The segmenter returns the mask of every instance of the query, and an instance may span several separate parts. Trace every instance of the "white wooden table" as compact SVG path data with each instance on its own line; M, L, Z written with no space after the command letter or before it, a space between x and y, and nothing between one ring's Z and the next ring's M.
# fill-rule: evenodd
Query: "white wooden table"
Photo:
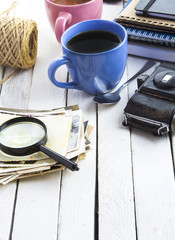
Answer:
M19 0L18 6L10 14L31 18L37 21L39 35L37 60L34 68L27 70L22 70L2 85L0 93L0 106L13 108L36 109L49 109L78 104L83 112L85 120L89 119L90 124L94 127L91 137L92 149L87 155L86 159L79 163L80 171L74 173L69 170L21 180L14 181L4 186L0 185L0 240L5 240L9 239L18 240L93 240L175 240L175 194L174 171L174 146L175 140L174 136L157 137L134 129L130 130L122 125L122 118L123 110L129 98L134 92L137 85L135 81L125 88L121 95L122 99L118 104L110 105L97 105L92 101L93 97L76 90L67 91L56 87L49 81L47 74L48 66L52 60L62 55L61 46L57 42L49 24L46 14L44 0ZM123 6L123 1L103 2L103 19L113 20ZM129 56L126 69L122 81L127 81L147 60ZM7 76L14 69L0 66L0 77ZM1 11L5 10L14 1L10 0L1 1ZM59 74L62 81L66 80L66 71L63 67Z

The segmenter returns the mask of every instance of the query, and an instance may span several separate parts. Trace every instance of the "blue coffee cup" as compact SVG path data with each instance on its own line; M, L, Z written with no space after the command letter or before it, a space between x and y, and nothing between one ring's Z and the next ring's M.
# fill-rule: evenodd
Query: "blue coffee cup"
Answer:
M99 19L101 20L90 20L78 23L67 29L62 36L61 41L63 52L63 56L58 59L53 61L50 65L48 71L48 75L51 82L58 87L62 88L71 89L76 89L81 90L89 94L94 95L107 92L113 89L117 86L121 79L123 75L125 69L127 58L128 49L127 40L127 33L124 27L119 24L112 21ZM118 36L120 39L120 43L116 46L109 50L96 53L85 53L73 51L67 47L67 43L75 36L82 33L90 31L106 31ZM55 74L58 68L66 63L67 69L70 74L72 81L64 83L57 80Z

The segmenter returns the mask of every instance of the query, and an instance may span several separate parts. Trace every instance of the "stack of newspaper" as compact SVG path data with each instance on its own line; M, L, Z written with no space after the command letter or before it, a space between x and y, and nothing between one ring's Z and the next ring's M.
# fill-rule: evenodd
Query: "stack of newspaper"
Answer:
M48 139L45 146L49 148L70 160L75 162L78 164L79 161L85 158L86 153L90 148L90 143L89 136L92 130L92 126L89 126L88 121L84 122L82 112L77 105L64 108L55 109L51 110L32 110L10 109L0 108L0 125L10 119L21 116L28 116L37 118L45 124L47 128ZM14 180L26 177L30 177L58 171L65 169L65 167L58 162L50 158L46 155L40 151L30 155L19 157L8 155L0 151L0 184L6 184Z

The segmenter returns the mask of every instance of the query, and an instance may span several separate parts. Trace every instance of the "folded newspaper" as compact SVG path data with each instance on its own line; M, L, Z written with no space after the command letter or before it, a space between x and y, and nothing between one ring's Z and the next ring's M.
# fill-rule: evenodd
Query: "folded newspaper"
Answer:
M46 125L47 129L48 137L47 142L45 146L74 162L78 163L81 160L85 158L87 152L90 148L90 144L89 135L91 134L93 127L88 124L88 120L84 122L83 118L83 114L77 105L68 107L49 110L30 110L14 109L0 108L0 125L9 120L16 117L23 116L28 116L36 118L42 121ZM14 156L8 155L0 151L0 184L6 184L17 179L35 176L62 170L66 168L56 161L50 158L46 155L40 151L36 153L26 156Z

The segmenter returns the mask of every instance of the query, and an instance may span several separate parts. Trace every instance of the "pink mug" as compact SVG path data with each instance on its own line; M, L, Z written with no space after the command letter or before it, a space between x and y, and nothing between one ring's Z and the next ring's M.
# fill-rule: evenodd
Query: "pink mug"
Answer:
M55 32L56 37L59 43L60 41L61 43L61 37L65 30L76 23L81 22L87 20L96 19L100 19L102 14L102 12L103 0L90 0L86 2L81 4L71 5L64 5L53 3L54 0L45 0L46 9L48 17L52 27Z

